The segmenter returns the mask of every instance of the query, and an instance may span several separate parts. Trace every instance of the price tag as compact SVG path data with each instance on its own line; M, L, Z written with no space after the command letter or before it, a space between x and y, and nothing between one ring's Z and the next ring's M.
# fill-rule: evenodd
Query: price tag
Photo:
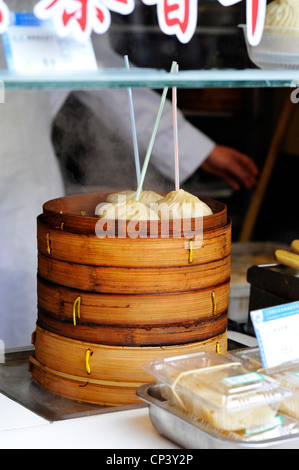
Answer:
M10 25L6 33L3 34L3 42L8 68L13 71L25 73L39 72L97 70L97 64L92 44L90 39L84 42L79 41L70 36L64 38L58 37L55 31L51 20L44 21L39 19L32 13L12 13L11 18Z
M251 317L257 340L263 367L266 368L274 367L287 362L299 359L299 301L250 312Z

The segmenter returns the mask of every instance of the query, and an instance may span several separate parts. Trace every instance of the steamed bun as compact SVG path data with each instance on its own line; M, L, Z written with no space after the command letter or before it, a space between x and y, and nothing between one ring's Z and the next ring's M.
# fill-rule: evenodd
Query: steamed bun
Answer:
M182 189L177 191L173 191L169 193L154 206L154 209L161 219L175 219L190 218L207 216L212 214L212 212L208 205L206 204L197 197L189 193Z
M139 202L141 202L147 205L158 202L158 201L164 197L154 191L144 190L146 191L141 191L139 199ZM121 201L118 199L122 197L130 200L134 200L136 195L136 191L122 191L118 193L111 194L106 198L107 202L115 203Z
M101 218L117 220L158 220L159 218L157 214L142 202L133 200L126 200L119 203L117 202L113 203L109 202L100 206L98 210L97 215Z

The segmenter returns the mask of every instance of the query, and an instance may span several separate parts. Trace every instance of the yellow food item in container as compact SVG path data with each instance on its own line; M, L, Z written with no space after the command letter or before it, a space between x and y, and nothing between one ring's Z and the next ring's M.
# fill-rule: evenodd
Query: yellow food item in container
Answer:
M230 361L229 358L210 353L201 353L193 355L171 358L158 362L154 362L145 369L152 374L161 385L161 392L172 405L187 413L194 418L201 420L222 431L236 431L259 427L267 424L275 417L281 401L291 396L290 392L279 385L276 381L269 377L246 369L239 363Z
M232 403L226 403L226 399L224 395L202 383L196 384L196 374L192 377L180 379L180 384L177 388L173 387L168 388L166 395L175 405L184 409L199 419L203 420L212 426L225 431L236 431L264 425L271 421L276 414L277 408L267 404L251 407L242 407L238 410L239 405L244 401L257 400L258 396L254 392L240 398L232 398ZM214 384L223 379L230 376L232 370L237 368L234 364L230 364L227 369L213 370L206 372L202 371L203 376L198 379L205 381L210 375ZM205 373L209 375L204 377ZM184 388L184 392L180 391Z
M291 361L291 362L275 367L265 370L261 370L262 373L265 373L279 382L282 386L286 388L292 392L292 397L282 402L279 408L280 412L284 413L294 418L299 419L299 361Z
M266 369L262 369L262 362L258 348L245 348L240 350L230 352L226 354L226 357L232 360L241 362L246 369L254 370L261 374L270 376L284 387L292 392L292 396L282 401L279 407L279 411L293 418L299 419L299 361L294 361L274 367Z

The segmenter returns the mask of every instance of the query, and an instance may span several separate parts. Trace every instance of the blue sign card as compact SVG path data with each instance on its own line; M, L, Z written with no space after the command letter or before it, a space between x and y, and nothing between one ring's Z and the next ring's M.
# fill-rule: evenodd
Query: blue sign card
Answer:
M251 317L257 340L263 367L266 368L274 367L284 363L299 359L299 301L289 303L250 312Z

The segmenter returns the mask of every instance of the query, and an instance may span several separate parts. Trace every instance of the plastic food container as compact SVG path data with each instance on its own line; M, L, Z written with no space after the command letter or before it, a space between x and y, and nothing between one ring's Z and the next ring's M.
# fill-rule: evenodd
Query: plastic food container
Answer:
M233 350L227 353L225 357L235 362L241 362L244 367L249 370L254 371L259 371L262 367L262 363L258 346L253 348L248 348Z
M203 352L186 356L175 357L153 362L145 366L146 371L153 375L158 383L162 384L161 393L171 404L216 428L226 431L234 431L259 427L268 424L275 416L282 400L286 399L291 396L291 392L283 388L272 378L253 371L248 371L244 366L225 357L216 354Z
M293 361L276 367L263 370L264 369L260 369L260 373L269 375L272 378L278 381L282 386L286 388L292 392L292 397L286 400L282 401L279 408L280 412L284 413L294 418L299 419L299 360L297 361Z
M262 367L262 362L260 357L259 348L248 348L230 352L226 356L226 358L242 363L245 368L268 376L279 382L279 384L292 392L292 397L282 401L279 407L279 411L299 420L299 360L283 364L275 367L264 369Z
M234 431L227 433L229 438L237 441L246 442L261 442L276 439L280 439L284 436L289 436L299 434L299 424L298 420L286 415L283 415L279 413L267 424L259 428L246 429L241 431Z
M160 389L164 386L157 384L149 383L138 388L137 393L140 399L148 404L150 420L157 431L180 446L187 449L280 449L298 449L299 445L299 421L288 416L284 415L278 415L267 425L262 429L251 429L250 432L238 431L222 431L211 426L201 420L195 419L173 406L166 400L161 397Z
M248 43L247 36L246 25L240 25L244 32L248 54L251 61L261 69L281 70L286 69L299 69L299 28L289 28L278 26L265 26L264 29L263 35L260 42L257 46L252 46Z

